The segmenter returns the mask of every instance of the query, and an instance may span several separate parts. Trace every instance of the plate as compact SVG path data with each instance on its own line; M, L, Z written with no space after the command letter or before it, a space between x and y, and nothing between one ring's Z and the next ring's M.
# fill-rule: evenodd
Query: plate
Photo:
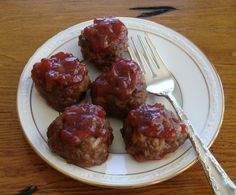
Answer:
M57 117L59 113L52 109L38 93L35 88L31 78L31 70L34 64L42 58L48 57L59 51L69 52L81 59L83 59L78 46L78 36L83 28L91 24L93 21L87 21L71 27L59 33L50 39L39 48L29 60L23 71L19 82L17 98L17 105L19 118L24 132L30 144L37 154L49 164L57 170L68 176L80 181L93 185L106 187L125 188L146 186L152 184L164 181L177 175L187 169L197 161L197 156L189 140L188 140L174 152L168 155L162 160L144 162L140 163L135 161L131 156L126 153L120 131L122 122L114 118L109 118L112 126L115 139L110 149L110 153L107 161L101 165L88 168L82 168L68 163L63 159L51 152L47 145L47 138L46 134L47 128L52 121ZM203 142L210 147L218 133L222 122L224 110L224 98L222 85L219 77L214 68L203 53L192 43L187 39L178 33L162 25L145 20L133 18L120 17L128 29L130 35L134 37L139 34L147 33L156 47L169 69L175 77L177 85L175 95L192 122L193 125L198 132ZM147 103L162 102L167 108L172 109L166 99L157 96L149 95ZM100 73L90 64L88 64L89 73L92 80Z

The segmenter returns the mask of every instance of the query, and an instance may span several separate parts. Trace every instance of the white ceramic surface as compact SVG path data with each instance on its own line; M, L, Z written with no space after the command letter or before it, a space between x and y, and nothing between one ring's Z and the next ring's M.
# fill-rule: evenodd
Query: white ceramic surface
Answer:
M92 23L92 21L88 21L83 23L73 26L59 33L50 39L37 50L27 63L21 76L18 89L17 103L19 118L25 135L32 147L40 157L57 170L77 180L88 183L92 185L121 188L136 187L144 186L163 181L168 179L182 172L192 165L197 159L196 154L188 139L176 152L167 155L164 159L157 161L151 161L140 163L136 162L130 155L126 154L123 141L120 132L122 122L117 119L109 119L113 128L115 138L110 149L110 154L108 160L101 165L89 168L81 168L67 163L61 158L50 151L46 142L47 140L46 133L48 125L54 120L58 113L46 104L45 100L36 91L31 78L31 72L32 66L42 58L50 56L59 51L69 52L81 59L82 57L78 43L78 36L83 28ZM182 104L185 111L195 128L199 133L204 143L209 146L212 144L218 133L222 121L224 110L224 102L223 89L218 75L213 67L205 56L195 45L178 33L168 28L156 23L140 19L120 17L129 30L129 35L135 36L138 34L142 35L147 32L169 69L173 74L179 86L175 93L178 99ZM171 107L165 99L149 95L147 103L162 102L166 107L171 109ZM88 67L90 76L92 80L100 73L89 64ZM89 93L86 98L89 100Z

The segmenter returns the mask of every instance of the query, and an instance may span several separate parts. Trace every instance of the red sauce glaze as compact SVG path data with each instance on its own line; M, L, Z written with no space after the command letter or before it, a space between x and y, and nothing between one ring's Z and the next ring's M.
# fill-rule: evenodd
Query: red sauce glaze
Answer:
M79 106L72 106L66 109L62 115L63 119L63 128L60 132L60 136L63 141L71 145L77 145L79 144L88 137L90 136L95 137L101 137L104 142L109 141L108 137L110 136L111 132L107 129L105 115L106 117L106 114L103 108L89 103L86 103Z
M41 82L43 82L45 86L47 91L50 91L54 85L58 83L65 86L68 85L81 82L86 74L88 73L84 64L80 63L79 59L75 57L71 54L60 52L56 54L50 57L49 59L43 58L40 63L36 63L32 71L32 77L37 78L39 78Z
M179 120L174 116L173 112L166 109L165 109L164 105L160 104L155 104L153 105L143 105L134 110L130 111L130 112L127 119L129 124L132 128L133 129L135 129L144 135L148 137L158 138L162 138L166 140L174 140L178 138L177 131L178 130L183 133L186 133L186 125ZM128 132L131 133L133 132Z
M101 74L99 78L96 79L95 84L97 96L104 96L107 94L112 94L122 100L128 99L135 89L136 85L138 81L139 74L141 74L141 71L139 66L134 61L130 60L121 59L117 62L114 62L111 67L108 71Z
M103 17L102 18L98 18L94 19L94 24L91 25L85 28L83 34L89 41L90 46L94 49L93 50L98 52L101 51L108 51L112 50L115 46L121 43L125 40L127 39L127 35L128 33L127 29L123 23L118 19L114 17L107 18Z

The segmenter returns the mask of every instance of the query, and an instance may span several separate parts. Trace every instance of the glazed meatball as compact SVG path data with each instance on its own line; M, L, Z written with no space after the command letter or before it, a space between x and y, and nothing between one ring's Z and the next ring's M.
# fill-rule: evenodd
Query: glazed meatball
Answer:
M98 68L102 70L106 69L110 66L112 62L116 61L127 49L128 43L127 45L128 37L127 39L128 31L125 25L118 19L114 17L107 18L103 17L104 18L98 18L94 19L94 23L84 29L79 37L79 45L81 46L81 50L84 57L87 60L94 63Z
M79 102L85 95L90 82L87 69L85 64L81 63L78 58L75 57L71 54L60 52L47 59L45 58L41 60L41 62L35 64L31 72L31 75L37 89L43 97L47 100L48 104L58 111L63 111L65 107L72 105Z
M108 148L111 144L113 139L112 130L108 122L105 117L106 113L102 107L98 106L89 103L85 103L80 105L74 105L70 107L66 108L64 112L52 122L48 128L47 134L48 140L48 144L51 150L65 159L69 163L77 165L81 167L88 167L101 164L108 158Z
M91 94L92 102L103 107L110 116L116 116L114 117L124 118L128 113L132 109L136 108L145 102L147 94L146 89L146 85L144 77L139 66L134 61L130 60L121 59L117 62L114 62L108 71L104 72L92 83L91 88Z
M155 104L153 105L143 105L129 112L128 116L125 121L123 127L121 131L126 147L127 152L133 156L137 161L153 160L157 160L163 158L165 154L175 151L178 147L184 143L187 137L186 126L183 122L179 121L174 115L172 111L165 109L164 105L160 104Z

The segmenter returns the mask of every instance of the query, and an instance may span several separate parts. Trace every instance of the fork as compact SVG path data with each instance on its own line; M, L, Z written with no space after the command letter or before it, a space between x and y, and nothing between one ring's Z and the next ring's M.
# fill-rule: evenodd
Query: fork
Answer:
M131 43L128 47L128 49L131 59L137 62L140 66L144 74L147 85L147 90L149 93L164 97L168 99L175 109L178 116L188 127L188 135L202 165L209 182L216 195L217 194L221 194L224 195L229 194L236 195L236 186L223 169L209 150L204 144L201 140L199 136L181 107L179 105L176 99L173 94L174 89L175 85L174 79L171 73L167 68L164 63L161 57L158 53L156 49L146 32L144 37L139 36L141 35L137 35L138 43L139 44L135 43L134 39L135 38L131 37ZM138 48L138 44L141 45L142 50ZM133 48L130 46L133 45Z

